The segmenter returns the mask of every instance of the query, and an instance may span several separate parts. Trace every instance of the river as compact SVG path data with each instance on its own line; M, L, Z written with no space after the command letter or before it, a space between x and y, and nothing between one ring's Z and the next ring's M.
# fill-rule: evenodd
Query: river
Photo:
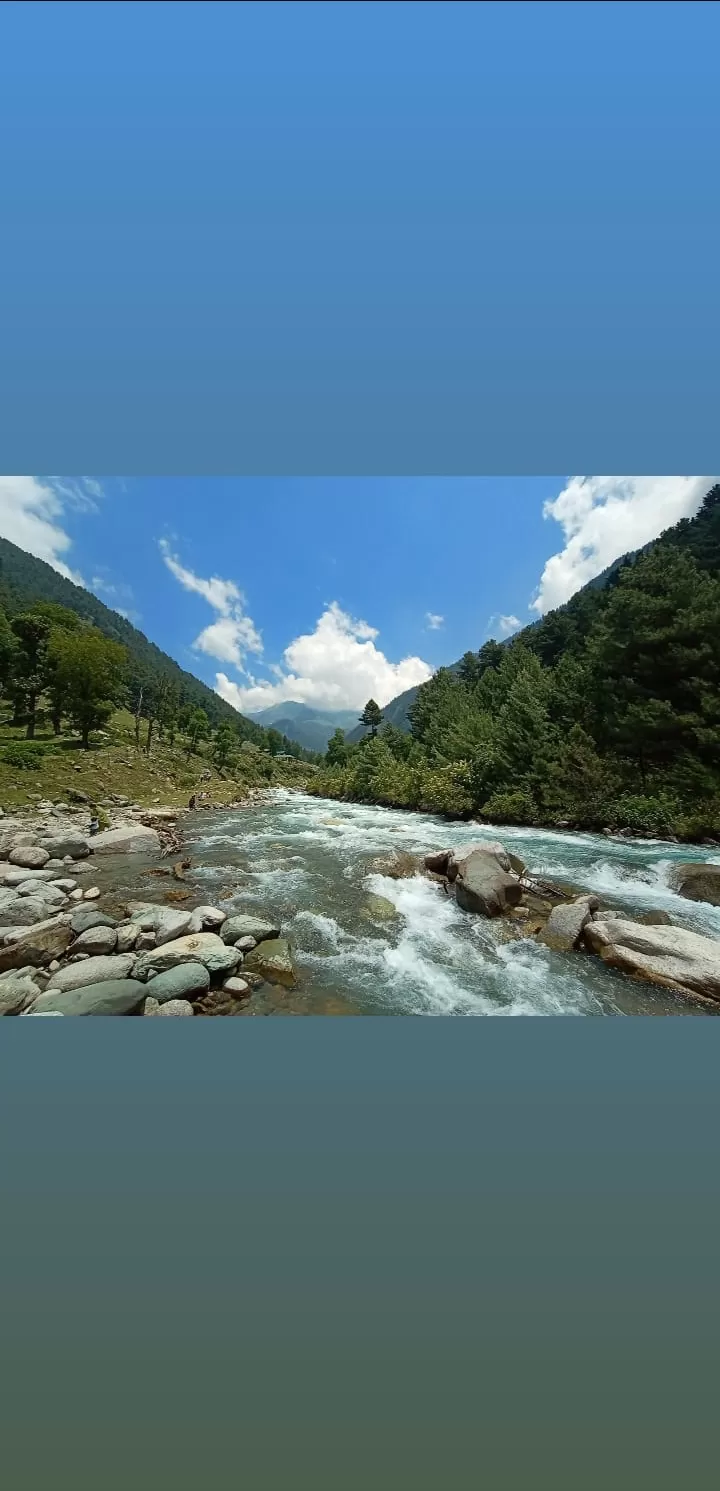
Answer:
M556 955L530 939L505 943L497 923L462 913L439 885L418 877L399 881L368 873L369 860L394 848L416 852L498 838L523 859L530 873L597 891L608 904L631 911L663 909L684 926L720 937L720 909L683 900L669 889L668 872L674 860L720 861L717 850L643 840L613 840L589 834L516 828L492 829L379 807L333 802L280 790L263 804L232 812L195 813L184 821L184 841L193 866L187 877L196 899L279 918L294 950L300 981L296 992L267 988L258 1003L272 1012L443 1015L529 1015L696 1014L695 1006L609 970L590 954ZM374 894L392 902L397 914L390 920L378 919L368 897Z

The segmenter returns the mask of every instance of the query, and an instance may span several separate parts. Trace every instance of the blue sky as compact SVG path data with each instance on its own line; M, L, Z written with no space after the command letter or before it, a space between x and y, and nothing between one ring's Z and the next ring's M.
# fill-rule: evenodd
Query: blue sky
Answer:
M381 704L492 636L503 637L564 600L620 554L647 541L679 518L695 512L713 477L362 478L348 479L0 477L0 533L71 575L127 616L164 650L246 712L292 697L325 708L356 708L372 693Z

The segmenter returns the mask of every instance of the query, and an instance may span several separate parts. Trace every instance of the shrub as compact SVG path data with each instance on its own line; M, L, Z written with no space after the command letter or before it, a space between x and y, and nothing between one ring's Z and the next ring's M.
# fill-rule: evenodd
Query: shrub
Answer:
M482 816L497 824L520 825L531 824L536 821L537 807L530 793L522 789L498 791L482 807Z
M608 826L628 828L639 833L649 833L663 836L673 832L677 808L676 800L661 796L627 795L618 798L609 805L608 818Z
M38 770L46 753L46 746L41 742L25 741L12 743L4 748L1 759L6 764L21 770Z

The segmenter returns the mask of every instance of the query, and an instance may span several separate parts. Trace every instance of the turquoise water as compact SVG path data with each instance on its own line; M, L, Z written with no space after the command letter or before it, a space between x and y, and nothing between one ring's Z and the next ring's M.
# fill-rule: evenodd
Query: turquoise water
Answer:
M596 959L584 954L556 955L529 939L505 944L499 924L462 913L439 886L420 877L398 881L369 873L369 860L394 848L416 852L498 838L524 860L529 872L598 892L609 904L632 911L663 909L684 925L720 938L720 909L684 901L669 890L668 873L674 860L720 860L716 851L651 841L613 841L593 835L517 829L491 830L388 809L331 802L282 791L263 805L229 813L197 814L185 820L185 842L193 863L187 882L201 900L278 916L294 948L301 983L297 993L276 995L282 1007L299 1012L441 1015L515 1015L693 1014L697 1009L674 997L611 972ZM381 895L395 907L393 920L376 920L368 895Z

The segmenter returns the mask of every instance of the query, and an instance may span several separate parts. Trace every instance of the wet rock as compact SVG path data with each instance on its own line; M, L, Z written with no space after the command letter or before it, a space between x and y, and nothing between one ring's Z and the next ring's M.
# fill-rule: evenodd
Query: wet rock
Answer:
M210 982L210 973L203 963L193 962L179 965L164 972L156 974L152 981L152 995L161 1004L168 1000L177 999L189 1000L200 996L208 990Z
M391 901L384 897L376 895L368 895L366 905L361 912L364 919L374 921L387 921L394 920L398 914L397 909Z
M172 999L161 1005L154 997L148 996L145 1002L143 1012L144 1016L194 1016L193 1005L184 999Z
M583 930L593 911L597 910L600 904L597 897L586 896L569 903L553 907L547 922L540 936L540 941L553 950L560 952L570 952L579 945Z
M73 946L73 953L80 952L93 956L110 954L115 950L117 941L117 934L114 928L100 925L86 930L80 934Z
M103 926L110 927L116 927L117 919L107 912L99 909L83 907L72 912L70 922L73 931L78 935L92 928Z
M77 985L60 989L50 986L46 992L38 996L31 1009L31 1013L60 1013L66 1015L127 1015L139 1008L145 999L146 993L144 985L126 978L89 983L79 981ZM87 974L93 959L71 970L81 976Z
M250 972L256 973L271 983L279 983L289 988L295 987L297 979L290 946L285 938L274 938L261 941L247 956L244 964Z
M522 896L522 889L519 883L503 870L495 858L482 849L463 858L455 880L457 904L461 909L488 916L502 915L509 907L519 903Z
M419 873L423 865L422 857L407 851L395 850L388 853L377 856L370 860L367 866L367 873L394 879L410 878Z
M234 970L240 960L240 955L234 946L227 946L220 937L213 933L200 933L184 937L143 953L135 962L134 977L145 981L151 970L161 973L185 963L201 962L211 974L228 973Z
M223 925L227 918L225 912L208 905L202 905L195 908L189 917L189 923L187 930L189 934L200 932L204 930L217 930Z
M278 938L281 929L276 925L253 914L236 914L224 921L220 930L220 935L225 943L236 944L239 939L246 936L252 937L257 944L264 940Z
M250 986L247 981L241 978L233 976L225 980L222 987L224 992L229 994L235 999L243 999L250 996L251 990Z
M720 865L689 862L675 866L670 874L670 884L684 898L720 907Z
M76 834L67 834L62 836L46 837L42 840L42 846L47 852L49 857L64 861L68 859L74 861L87 857L91 851L90 846L86 839Z
M501 869L507 873L513 872L520 876L524 873L525 866L522 860L507 852L502 844L496 841L482 841L451 852L446 871L447 878L453 883L459 875L464 875L466 866L472 857L482 853L489 857L499 865Z
M136 945L139 934L139 929L136 924L130 923L120 925L117 929L117 934L116 949L118 953L125 953L131 951Z
M598 918L587 922L583 934L585 943L609 965L650 982L682 992L720 1000L720 941L677 926L640 926L637 922Z
M638 924L645 925L662 925L669 926L673 924L672 919L668 913L662 910L652 910L637 915L633 918Z
M48 990L67 991L86 985L96 985L102 982L128 979L134 964L134 954L84 957L76 963L70 964L53 975L48 986Z
M158 853L161 846L160 836L157 831L151 828L139 825L131 825L103 831L94 836L92 845L95 855L122 853Z
M12 942L6 944L0 951L0 971L16 968L21 968L27 965L40 966L62 956L71 941L72 932L68 923L57 917L15 933Z
M21 846L13 849L9 856L9 862L16 866L31 869L43 869L50 857L46 849L36 846Z

